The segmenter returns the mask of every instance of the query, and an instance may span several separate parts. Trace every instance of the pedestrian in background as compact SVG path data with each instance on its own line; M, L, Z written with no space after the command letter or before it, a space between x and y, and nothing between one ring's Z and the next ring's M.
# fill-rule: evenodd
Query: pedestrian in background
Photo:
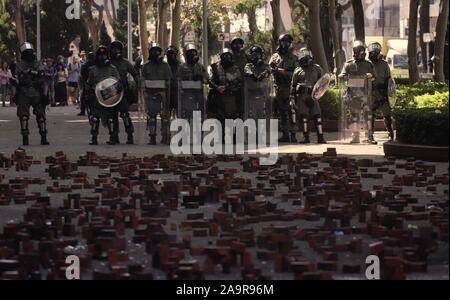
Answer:
M2 102L2 106L5 107L6 105L6 101L10 102L10 95L11 97L10 89L10 80L12 79L12 75L8 65L6 61L1 63L0 70L0 101Z
M68 74L67 70L64 66L64 64L59 63L56 67L56 81L55 98L55 102L57 102L59 106L66 106L67 104L67 82Z
M53 107L56 105L55 100L55 85L56 69L54 65L53 59L49 58L45 60L44 67L44 93L48 98L51 106Z
M69 104L73 103L74 104L78 104L79 102L78 84L80 75L80 66L79 62L78 57L74 56L68 66L68 76L69 98Z

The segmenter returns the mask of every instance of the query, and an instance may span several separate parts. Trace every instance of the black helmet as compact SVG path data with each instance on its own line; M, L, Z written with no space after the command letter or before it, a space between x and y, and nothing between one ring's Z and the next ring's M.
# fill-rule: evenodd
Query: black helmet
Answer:
M198 62L199 60L198 52L194 44L188 44L185 49L184 53L186 62L192 65Z
M166 50L166 54L170 52L174 52L177 56L179 52L176 46L172 45L170 45Z
M251 47L249 51L250 55L252 55L254 53L260 53L262 55L264 53L263 49L259 46L254 46L252 47Z
M162 60L163 58L163 51L162 47L158 44L156 43L152 43L149 47L149 59L154 63L155 63Z
M193 51L198 52L198 51L194 44L188 44L185 48L184 54L186 55L188 52Z
M33 45L30 43L26 42L20 47L21 57L21 58L25 60L26 61L32 61L36 59L35 51Z
M249 59L253 64L257 64L262 61L264 52L262 48L258 46L254 46L250 48L249 53L250 55Z
M243 51L244 45L244 40L240 37L236 37L234 38L233 38L230 44L233 52L236 53Z
M98 47L96 53L96 64L103 66L109 63L109 52L107 47L103 45L102 45Z
M368 47L369 55L369 59L372 61L377 61L380 59L381 55L382 47L380 43L376 42L372 42Z
M232 65L233 63L233 53L230 49L226 48L225 48L220 55L220 62L222 66L227 67Z
M122 56L122 52L124 47L122 43L119 41L113 41L110 46L109 49L111 56L112 59L120 59Z
M294 41L294 40L291 34L286 33L281 35L280 36L278 41L280 42L283 41L287 41L291 43Z
M279 37L278 44L279 44L278 47L277 51L281 52L282 53L286 53L290 50L293 39L292 35L288 34L283 34Z
M110 45L110 49L118 49L122 51L124 48L124 47L123 43L117 40L115 41L113 41Z
M153 43L149 45L149 49L147 50L151 51L157 49L162 52L163 50L161 46L157 43Z
M366 48L365 43L359 40L356 40L353 44L353 52L355 60L360 61L365 59L366 55Z
M312 64L313 60L313 55L311 51L307 48L303 48L301 49L300 49L298 58L300 66L302 67L306 67Z

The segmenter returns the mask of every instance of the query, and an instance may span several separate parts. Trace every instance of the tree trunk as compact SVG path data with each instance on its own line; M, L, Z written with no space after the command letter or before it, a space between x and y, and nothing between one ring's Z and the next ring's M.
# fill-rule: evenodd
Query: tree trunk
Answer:
M90 35L90 37L92 41L92 45L94 50L99 46L99 27L93 17L91 6L92 6L92 0L83 0L82 3L83 12L82 15L83 19L85 22Z
M270 3L272 11L273 17L273 25L272 38L273 42L272 46L274 52L277 47L279 37L285 30L284 26L282 22L280 8L280 0L271 0Z
M435 51L434 66L434 80L437 82L445 82L444 67L445 43L448 25L449 9L449 0L441 0L439 17L438 17L436 29Z
M312 0L308 4L309 10L309 14L311 37L311 49L314 55L316 62L322 67L325 72L329 72L329 70L325 52L324 47L320 23L320 1Z
M180 38L181 16L181 0L171 0L171 20L172 26L170 38L170 44L179 47L180 43Z
M419 32L421 52L421 57L424 70L422 71L426 72L428 64L429 58L427 55L427 45L424 41L423 35L430 32L430 0L420 0L420 8L419 13L420 17Z
M157 5L157 20L156 37L157 43L161 45L160 46L164 48L166 45L165 37L166 29L166 10L169 2L166 0L158 0Z
M23 16L21 9L22 5L20 0L14 0L9 3L10 5L9 9L12 9L14 17L14 21L16 26L16 34L18 39L19 45L21 45L26 42L25 28Z
M138 2L139 18L139 34L141 50L143 59L143 63L147 62L148 58L148 47L149 43L148 42L147 21L147 10L148 6L147 5L147 1L143 0L139 0Z
M355 39L358 40L363 41L365 44L365 28L364 9L361 0L351 0L354 13L354 21Z
M336 75L340 74L345 61L345 55L342 50L342 45L339 36L338 26L336 18L336 4L335 0L329 0L329 4L328 8L330 21L330 29L333 42L333 46L335 63L335 69Z
M248 38L249 36L249 41L253 42L254 40L254 36L259 30L257 24L256 11L256 7L253 8L246 12L248 19L249 31Z
M408 35L408 48L407 53L408 51L409 73L409 79L411 84L417 83L419 80L419 75L417 63L417 44L416 40L417 36L418 16L418 10L419 0L410 0L409 20Z

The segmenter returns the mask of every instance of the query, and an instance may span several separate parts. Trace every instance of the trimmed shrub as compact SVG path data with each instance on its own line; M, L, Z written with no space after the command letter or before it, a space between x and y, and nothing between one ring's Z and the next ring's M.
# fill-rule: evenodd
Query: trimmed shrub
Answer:
M416 109L412 110L396 111L395 114L397 133L397 139L400 143L436 146L449 146L449 114L448 109L439 110L426 108L424 109Z

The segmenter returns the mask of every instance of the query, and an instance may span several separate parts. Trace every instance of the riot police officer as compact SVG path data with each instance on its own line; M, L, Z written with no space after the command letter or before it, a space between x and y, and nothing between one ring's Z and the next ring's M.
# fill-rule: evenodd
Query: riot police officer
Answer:
M86 84L86 91L88 95L89 119L91 127L91 145L98 145L98 139L100 120L107 128L110 136L107 144L112 145L116 145L118 142L118 109L115 107L108 108L101 105L97 96L96 95L96 89L98 84L104 80L110 78L115 78L120 84L120 75L116 67L113 66L110 61L108 48L104 46L99 46L96 52L95 65L91 67ZM120 88L116 92L121 93Z
M235 37L231 40L230 47L231 48L233 55L233 62L238 68L242 75L245 67L248 62L244 47L244 40L240 37ZM242 117L244 109L244 102L243 100L244 96L244 92L241 88L241 93L238 97L237 107L239 116ZM243 82L242 85L243 87Z
M378 42L374 42L368 46L369 58L373 65L376 76L373 87L373 102L372 111L373 115L372 120L372 128L374 128L374 124L376 116L376 111L381 110L383 114L385 126L388 131L389 136L389 140L394 140L394 133L392 123L392 116L391 109L389 101L388 92L388 85L391 78L391 74L389 65L382 57L381 50L382 52L382 46Z
M239 117L238 101L238 97L240 97L242 89L243 77L239 69L239 67L234 64L232 52L229 49L225 48L220 56L220 61L211 65L210 88L211 86L210 94L216 106L215 110L218 119L222 124L223 132L225 132L225 119L235 119Z
M147 126L149 133L149 145L156 145L157 115L160 114L161 118L161 133L162 135L161 144L170 144L170 108L169 104L170 94L170 81L172 77L171 70L169 64L163 61L163 50L157 43L153 43L149 48L149 61L143 65L141 73L142 78L145 89L144 95L146 106L148 120L147 121Z
M294 121L290 112L290 85L291 87L293 73L298 66L298 61L296 56L292 52L291 46L293 42L293 37L289 34L284 34L279 37L277 51L272 56L269 63L272 69L275 81L275 88L276 92L275 101L275 110L280 114L281 120L281 126L282 136L279 141L280 143L297 142L296 135L296 131L294 125Z
M271 75L271 69L269 65L265 63L263 58L264 52L262 48L258 46L252 46L249 51L249 62L244 69L244 77L246 78L245 85L245 113L244 118L252 118L256 120L261 119L266 119L270 118L271 105L270 100L270 89L272 83L270 79Z
M309 129L309 120L313 119L317 131L318 141L319 144L325 144L326 142L323 135L321 111L319 101L313 100L312 95L313 87L322 76L324 72L320 66L314 63L312 52L306 48L302 48L299 53L299 67L294 72L291 87L291 101L295 103L297 118L301 123L303 127L304 140L300 143L305 144L310 144Z
M166 50L166 59L171 69L172 74L172 78L170 84L170 112L174 114L176 112L177 108L177 104L178 82L179 78L178 73L180 65L179 56L179 51L176 46L170 45Z
M189 89L184 89L183 87L179 87L183 95L179 94L179 99L180 103L183 102L181 106L182 106L181 113L178 117L191 119L194 107L194 103L184 103L191 95L196 103L200 106L201 111L204 112L203 84L208 82L208 75L207 71L203 65L199 61L199 57L198 52L194 44L188 44L186 47L184 52L185 62L180 65L178 75L180 81L183 82L184 81L199 82L199 89L194 90L193 88ZM188 97L182 96L184 95Z
M117 69L120 75L121 81L124 91L124 96L117 108L118 108L121 117L127 134L127 144L133 144L134 142L133 135L134 131L134 127L132 121L129 111L129 106L135 102L135 100L128 84L128 80L127 75L130 74L133 78L137 85L138 82L138 74L130 62L122 57L123 50L124 46L120 41L115 41L111 43L110 48L111 62ZM118 126L114 131L119 132ZM119 143L119 140L116 141Z
M24 146L29 144L29 134L28 123L30 116L30 105L32 108L36 118L41 138L41 145L49 145L47 138L46 118L45 109L48 104L48 100L44 97L42 89L43 88L44 72L43 68L37 60L33 46L29 43L25 43L20 47L21 55L21 59L17 64L18 87L16 96L17 108L17 115L20 121L21 131Z
M353 127L353 137L351 143L360 143L359 132L358 125L360 121L361 110L363 111L365 126L366 124L368 139L364 142L371 144L376 143L373 137L372 118L371 109L369 101L372 90L367 90L365 95L357 95L352 92L352 89L348 88L345 97L351 116L351 122ZM352 76L366 77L368 81L365 85L369 85L369 81L373 81L375 78L375 74L372 63L366 59L366 47L363 41L355 41L353 47L353 54L354 58L346 62L339 77L345 81Z
M271 69L269 65L264 62L263 58L264 52L262 48L258 46L252 46L249 51L249 63L247 63L244 69L244 76L252 78L257 81L261 81L271 76Z
M240 72L242 73L248 61L244 48L244 41L243 39L239 37L234 37L236 38L233 38L230 44L230 47L232 51L233 55L233 60L234 64L238 67Z
M88 110L88 114L89 116L89 111L87 105L88 98L87 100L88 93L86 91L86 82L87 82L90 70L95 64L95 53L91 51L87 55L87 60L82 64L80 69L81 81L82 91L80 99L81 99L81 106L80 110L81 110L78 116L82 116L86 115L86 109Z

